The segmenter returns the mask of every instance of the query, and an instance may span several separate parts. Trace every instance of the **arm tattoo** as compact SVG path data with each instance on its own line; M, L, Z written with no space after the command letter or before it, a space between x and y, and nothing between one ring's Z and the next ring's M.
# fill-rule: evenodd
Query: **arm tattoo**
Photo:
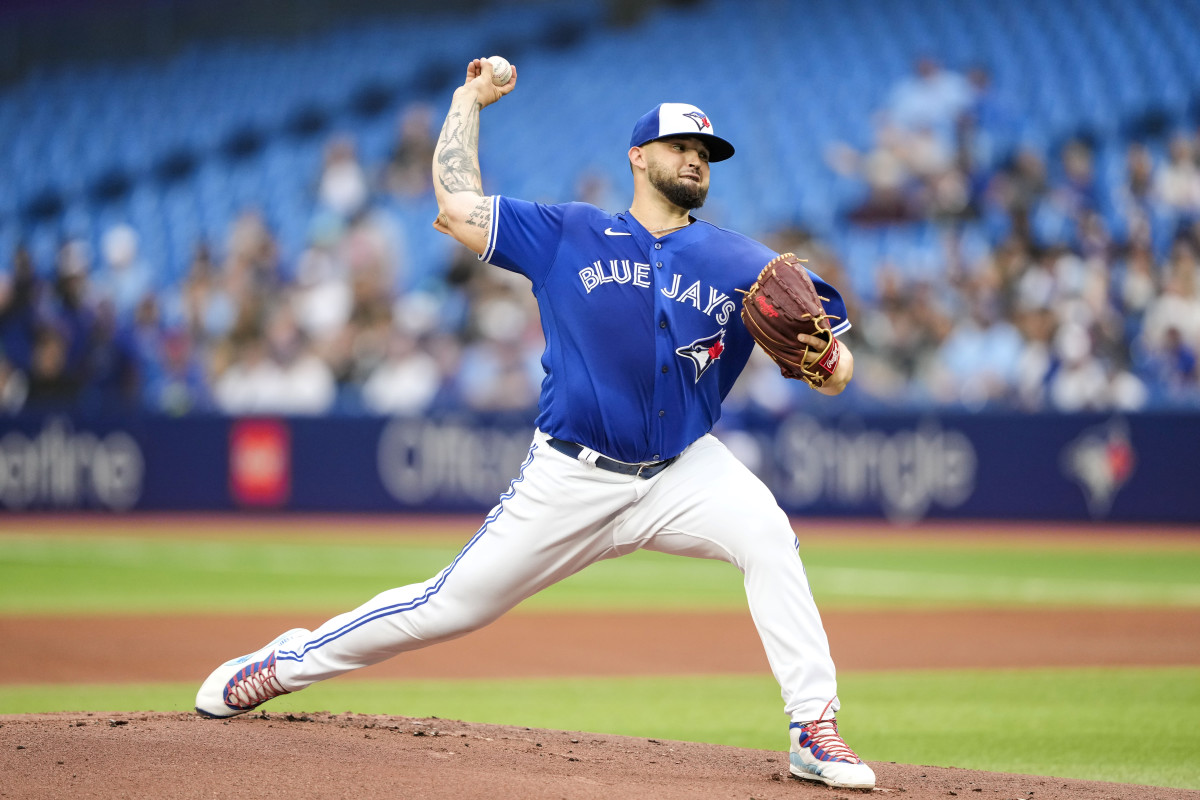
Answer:
M467 224L486 230L490 227L491 219L491 202L485 198L476 205L471 212L466 221Z
M449 193L468 192L483 196L482 180L478 164L479 114L481 107L477 102L465 111L453 108L446 119L439 139L436 156L437 178L441 186Z

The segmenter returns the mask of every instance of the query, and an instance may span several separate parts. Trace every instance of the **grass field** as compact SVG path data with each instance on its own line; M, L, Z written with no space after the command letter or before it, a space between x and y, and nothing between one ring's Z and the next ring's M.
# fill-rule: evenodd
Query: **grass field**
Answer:
M868 759L1141 783L1200 789L1200 671L1198 667L842 673L842 730ZM472 531L390 537L349 523L327 536L306 529L284 532L223 522L176 531L146 527L118 535L110 524L96 531L26 527L0 536L0 627L5 616L257 611L342 611L379 589L425 579L445 565ZM822 608L909 607L1200 607L1200 537L1168 539L1100 536L1048 543L1026 535L1013 538L921 536L885 531L882 535L806 538L802 552ZM508 681L332 681L272 702L270 710L329 710L426 716L701 741L777 750L783 737L777 687L769 676L682 676L670 678L571 679ZM537 610L688 609L702 611L745 607L739 575L727 565L641 553L599 564L529 601L524 607ZM195 685L155 684L107 686L0 686L0 714L68 710L188 710Z
M135 536L31 532L0 537L0 614L162 613L236 611L252 606L260 611L328 611L354 607L373 591L425 580L450 562L470 533L411 537L357 537L344 531L321 537L306 533L296 538L218 525L187 540L163 531ZM990 546L977 540L914 541L898 536L843 540L824 535L805 542L802 553L814 592L823 608L888 607L1168 606L1200 608L1200 542L1135 550L1124 540L1047 546L1034 540ZM546 611L661 609L716 610L745 607L740 578L730 565L640 551L628 557L600 563L530 599L524 607Z

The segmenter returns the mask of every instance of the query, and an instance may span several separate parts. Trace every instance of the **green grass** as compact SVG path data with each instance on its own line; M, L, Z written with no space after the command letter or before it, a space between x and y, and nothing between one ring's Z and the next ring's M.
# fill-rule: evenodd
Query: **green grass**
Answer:
M1200 668L861 673L841 675L842 727L852 745L873 760L1200 788ZM325 613L352 608L380 590L425 580L451 561L472 530L445 537L427 523L419 535L360 535L352 524L319 538L311 526L294 532L224 521L179 531L141 526L131 535L49 528L0 535L0 615L53 615L245 612ZM1036 540L897 536L804 538L802 554L821 608L908 607L1200 607L1200 547L1183 539L1135 548L1128 539L1050 544ZM354 710L711 742L766 749L782 748L785 740L777 686L768 676L525 680L521 681L385 682L349 678L322 684L270 704L273 710ZM530 600L523 607L541 610L724 610L745 608L740 576L729 565L643 552L595 565ZM132 686L0 686L0 713L189 709L195 685L153 684Z
M222 528L222 537L30 535L0 536L0 614L163 613L241 611L250 606L261 612L327 611L353 607L380 590L426 580L451 561L465 538L321 541L305 537L291 543L277 538L233 537L233 531ZM824 539L801 549L812 585L822 607L1139 606L1200 606L1200 548L1110 549L1050 548L1034 543L1001 547L960 546L952 542L914 547L903 540L837 543ZM732 609L745 607L740 575L727 564L643 552L594 565L526 602L525 607L543 610Z
M1164 668L874 673L844 673L839 686L845 705L838 719L847 739L866 759L1200 789L1200 725L1200 668ZM783 749L786 745L785 721L780 712L777 686L769 676L693 677L484 681L380 681L347 679L322 683L295 695L278 698L265 707L270 712L329 710L395 714L726 744L761 749ZM0 687L0 713L189 709L195 685L154 684L147 686Z

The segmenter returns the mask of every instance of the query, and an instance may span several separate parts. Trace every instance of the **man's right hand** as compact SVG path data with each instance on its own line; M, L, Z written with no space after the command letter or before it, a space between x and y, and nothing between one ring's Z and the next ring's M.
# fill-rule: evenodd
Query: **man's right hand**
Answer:
M497 101L503 96L514 89L517 81L517 68L512 66L512 75L507 83L502 86L496 86L492 81L493 69L491 62L486 59L476 59L468 64L466 76L462 89L471 91L481 107L485 107Z

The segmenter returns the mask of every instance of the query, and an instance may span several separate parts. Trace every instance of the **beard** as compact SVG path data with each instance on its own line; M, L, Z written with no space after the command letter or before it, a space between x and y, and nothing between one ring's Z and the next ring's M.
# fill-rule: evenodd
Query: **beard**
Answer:
M655 188L670 202L676 206L688 210L696 209L702 207L706 199L707 193L707 187L698 182L682 179L666 167L656 161L649 165L648 178L651 185Z

